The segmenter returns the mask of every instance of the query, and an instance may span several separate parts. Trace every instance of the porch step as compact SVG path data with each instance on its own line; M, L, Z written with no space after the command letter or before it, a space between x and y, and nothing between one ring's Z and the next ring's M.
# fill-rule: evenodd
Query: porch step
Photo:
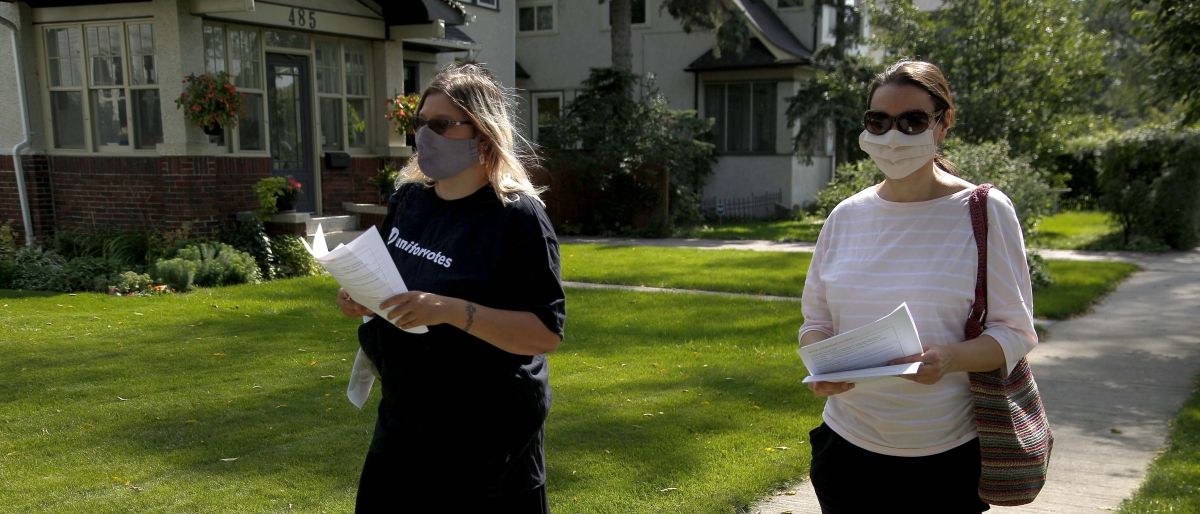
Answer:
M348 230L350 231L326 232L325 237L328 248L331 250L341 244L348 244L364 232L361 230ZM306 238L311 245L314 235L312 234L308 234Z
M358 229L358 220L356 215L340 215L336 216L312 217L306 221L306 234L311 236L315 234L317 226L321 224L323 232L327 235L331 233Z

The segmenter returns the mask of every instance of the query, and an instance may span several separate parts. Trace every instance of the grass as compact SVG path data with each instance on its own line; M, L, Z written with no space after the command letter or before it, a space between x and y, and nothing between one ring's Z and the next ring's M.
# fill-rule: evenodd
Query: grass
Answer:
M1121 234L1119 224L1107 213L1099 211L1065 211L1042 219L1033 232L1027 239L1027 246L1035 248L1083 250L1101 250L1120 249L1114 245L1120 241Z
M324 277L197 291L188 295L123 298L92 294L70 295L0 293L0 473L0 504L15 512L242 511L345 511L351 508L359 470L370 438L379 392L362 412L352 408L343 395L355 343L355 323L338 316L330 301L336 286ZM807 471L806 430L817 424L822 404L798 383L802 372L794 350L799 311L787 303L695 296L571 290L568 340L550 359L556 399L547 430L551 500L556 512L730 512Z
M1122 250L1120 227L1109 214L1099 211L1065 211L1042 219L1033 233L1027 237L1028 247L1035 248L1085 250ZM718 225L707 225L683 228L677 232L676 237L727 240L765 240L781 242L815 242L822 226L822 220L807 218L803 220L766 221L748 221Z
M184 295L122 298L93 294L70 295L0 291L0 481L0 504L16 512L237 511L346 511L352 505L359 469L370 438L379 392L361 412L345 401L345 382L356 343L355 323L339 316L330 302L336 285L321 277L199 291ZM800 313L793 303L717 297L571 289L567 340L550 361L556 400L547 427L549 490L554 512L730 512L807 473L806 430L818 424L822 403L801 387L802 370L793 349ZM664 286L799 295L809 254L563 245L565 276L571 280L605 279ZM1086 305L1127 272L1109 263L1052 263L1050 268L1064 290L1062 303Z
M1092 305L1117 287L1119 283L1138 269L1136 265L1118 262L1073 261L1063 260L1046 260L1047 268L1053 280L1052 285L1038 290L1034 295L1035 315L1040 318L1061 320L1086 313Z
M1200 512L1200 380L1197 380L1197 387L1172 424L1170 439L1165 451L1152 464L1145 479L1136 494L1121 504L1120 512L1124 514L1175 512Z
M788 296L800 296L812 254L805 252L755 252L751 251L597 245L593 244L563 244L561 248L564 280L609 284L635 285Z
M822 219L807 218L803 220L757 221L748 221L687 227L679 229L676 233L675 237L727 240L764 240L780 242L791 242L796 241L815 242L823 224Z
M590 244L563 244L564 279L573 281L775 295L799 297L812 254L804 252L753 252L734 250L708 250L680 248L606 246ZM1048 265L1054 284L1035 293L1035 315L1040 318L1063 319L1084 313L1101 297L1112 290L1123 279L1137 269L1134 265L1123 263L1049 260Z

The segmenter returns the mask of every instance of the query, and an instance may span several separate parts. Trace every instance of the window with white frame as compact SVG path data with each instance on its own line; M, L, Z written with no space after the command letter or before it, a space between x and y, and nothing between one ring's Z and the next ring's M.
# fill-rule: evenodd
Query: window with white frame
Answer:
M242 96L244 106L237 129L237 150L266 150L265 75L264 46L312 51L316 81L317 125L321 150L340 151L350 148L365 148L369 145L368 132L370 113L370 47L362 41L312 37L304 34L229 25L207 24L203 27L206 72L228 71Z
M499 10L498 0L463 0L467 3L470 3L478 6L487 8L495 10Z
M551 1L532 1L521 3L518 8L518 33L549 33L555 31L557 24L555 3Z
M100 23L49 26L44 29L43 47L45 59L52 141L54 148L105 151L155 148L162 140L161 105L159 95L153 23L140 21L108 21Z
M776 82L734 82L730 83L706 84L705 89L705 116L715 120L713 130L714 140L718 153L739 154L775 154L776 118Z
M563 92L542 92L532 93L533 140L538 141L556 126L560 119L563 101Z
M646 26L648 18L648 4L646 0L630 0L631 10L631 25L636 26ZM611 27L612 9L615 4L610 0L608 0L604 9L605 22L604 27Z
M345 43L343 47L344 65L347 132L347 147L368 147L367 132L366 128L369 124L369 83L368 50L365 45L356 43Z
M340 151L343 147L343 117L341 77L341 63L339 45L336 41L320 40L315 43L314 59L315 63L320 127L321 149L329 151Z

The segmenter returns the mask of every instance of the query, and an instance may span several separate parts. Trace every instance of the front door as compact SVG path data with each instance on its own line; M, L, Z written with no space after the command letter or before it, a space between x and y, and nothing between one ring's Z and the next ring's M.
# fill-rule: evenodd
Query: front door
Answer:
M303 212L315 212L315 189L312 150L312 122L308 56L266 53L270 143L270 152L272 160L272 174L276 176L292 176L302 184L302 195L297 199L296 210Z

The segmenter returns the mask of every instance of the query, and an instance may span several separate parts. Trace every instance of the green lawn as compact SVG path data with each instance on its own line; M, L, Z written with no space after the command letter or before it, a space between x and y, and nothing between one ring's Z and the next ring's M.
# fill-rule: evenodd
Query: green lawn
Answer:
M760 221L749 221L719 224L712 224L682 228L676 231L675 237L727 240L764 240L782 242L802 241L811 242L816 240L823 224L821 219L807 218L803 220Z
M327 278L308 278L158 297L68 296L0 291L0 481L0 505L15 512L240 511L347 511L352 504L357 478L373 425L378 392L361 412L344 399L345 382L355 347L355 323L340 316L333 307L334 282ZM818 423L822 403L799 384L803 371L793 349L801 314L794 303L712 297L571 289L567 340L550 358L556 402L548 422L547 447L551 502L555 512L730 512L807 473L806 431ZM563 245L566 279L589 280L589 274L630 283L799 295L809 254L606 247ZM1117 280L1099 263L1051 263L1051 272L1087 306L1100 289L1075 286L1082 279Z
M1113 246L1120 238L1120 227L1107 212L1096 211L1065 211L1042 219L1034 231L1027 239L1027 246L1034 248L1093 250L1119 249Z
M564 279L572 281L779 295L800 297L811 257L807 252L755 252L735 250L708 250L680 248L609 246L590 244L563 244L562 248ZM1135 270L1135 265L1111 262L1051 261L1047 263L1055 284L1035 293L1035 315L1040 318L1063 319L1086 312L1092 304Z
M811 257L808 252L770 252L600 245L596 244L562 244L561 249L564 280L596 283L634 285L791 296L800 296Z
M1035 248L1092 250L1107 250L1120 249L1120 228L1108 213L1097 211L1065 211L1042 219L1034 232L1027 237L1028 247ZM765 221L747 221L734 223L706 225L679 229L675 236L702 239L792 241L815 242L822 226L821 220L807 218L803 220Z
M1200 512L1200 379L1192 395L1173 422L1170 439L1165 452L1156 458L1138 492L1131 498L1122 503L1120 512L1124 514L1160 513L1167 512L1191 513Z
M0 291L0 480L0 505L13 512L244 511L349 511L361 462L369 441L379 392L362 412L352 408L343 395L355 343L355 323L336 314L331 300L335 286L329 278L311 278L199 291L185 295L125 298L96 295L34 295ZM551 500L556 512L728 512L807 472L806 430L817 424L821 403L799 384L803 371L794 352L799 313L793 304L697 296L571 290L567 341L550 360L556 399L547 430Z

